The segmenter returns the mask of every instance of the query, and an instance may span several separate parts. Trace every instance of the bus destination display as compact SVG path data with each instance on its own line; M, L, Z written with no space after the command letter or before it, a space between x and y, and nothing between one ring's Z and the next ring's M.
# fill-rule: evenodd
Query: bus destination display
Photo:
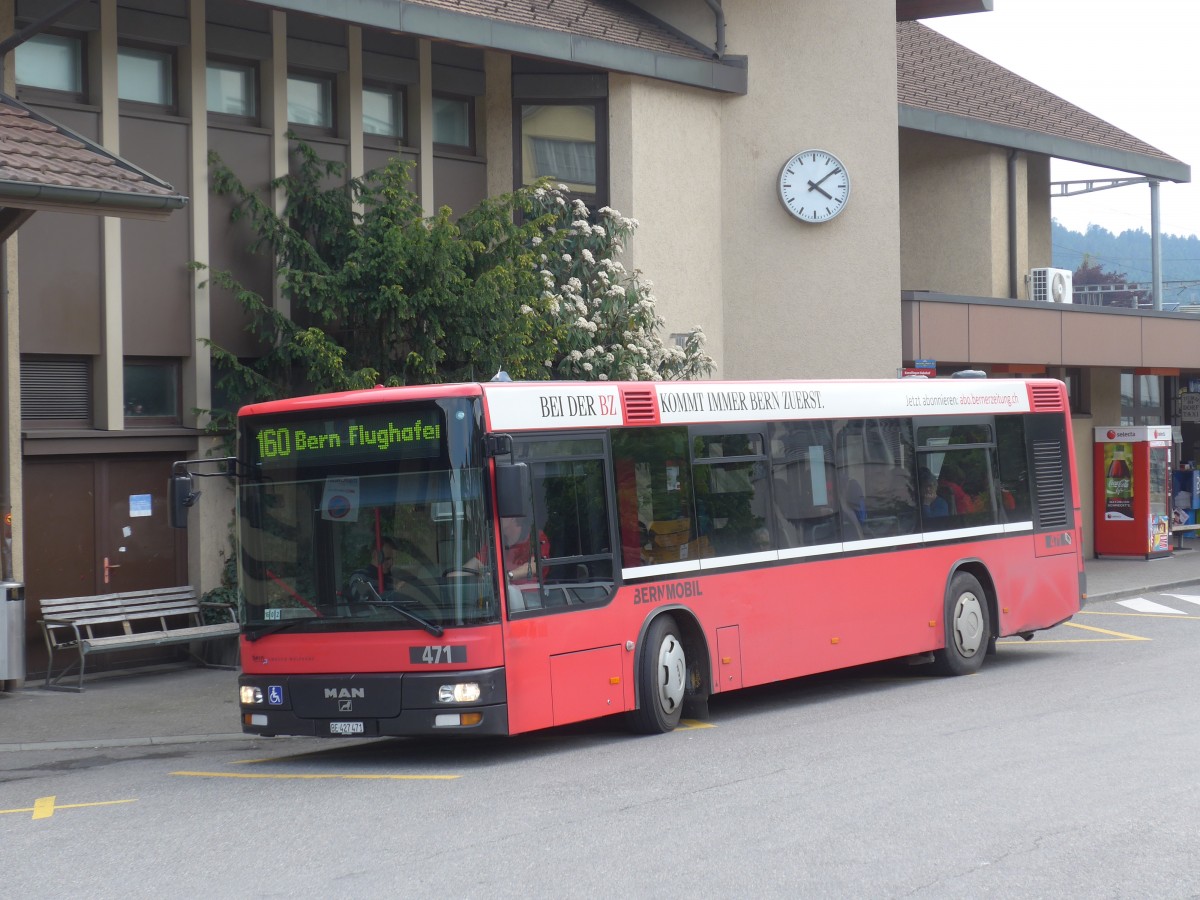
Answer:
M426 408L419 412L378 414L329 420L277 421L259 428L251 423L246 431L251 464L266 468L276 466L295 467L437 457L442 453L443 422L439 410Z

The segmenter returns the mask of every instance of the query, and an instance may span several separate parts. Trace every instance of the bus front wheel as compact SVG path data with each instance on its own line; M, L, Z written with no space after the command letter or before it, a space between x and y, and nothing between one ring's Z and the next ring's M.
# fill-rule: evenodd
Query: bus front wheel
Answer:
M639 707L630 713L631 728L640 733L652 734L665 733L674 729L680 720L686 687L688 667L684 648L675 619L668 615L662 615L655 619L647 632L638 671Z
M945 647L934 655L939 671L948 675L964 675L978 672L988 650L991 634L987 598L978 580L970 574L959 572L952 579L945 600Z

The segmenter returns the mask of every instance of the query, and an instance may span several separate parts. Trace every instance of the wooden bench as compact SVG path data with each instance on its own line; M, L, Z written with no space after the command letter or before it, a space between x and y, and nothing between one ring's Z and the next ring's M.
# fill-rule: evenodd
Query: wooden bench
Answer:
M200 602L193 587L179 587L89 596L41 600L41 626L49 655L45 687L82 691L86 657L90 654L187 643L237 635L239 628L232 604ZM75 649L79 657L51 680L55 650ZM204 625L203 609L221 609L229 621ZM57 684L76 664L79 668L77 687ZM203 665L207 664L189 648L189 653Z
M1171 530L1175 537L1175 549L1184 549L1182 544L1184 533L1192 533L1200 531L1200 524L1181 524L1183 525L1172 524Z

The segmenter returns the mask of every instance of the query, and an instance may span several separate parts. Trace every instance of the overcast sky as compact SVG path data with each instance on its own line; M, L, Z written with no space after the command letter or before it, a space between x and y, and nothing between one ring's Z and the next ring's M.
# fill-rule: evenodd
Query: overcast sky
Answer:
M1200 234L1200 70L1200 0L994 0L994 11L925 20L925 24L1008 69L1191 166L1193 182L1186 184L1163 183L1160 189L1160 224L1164 234ZM1115 233L1140 228L1150 232L1149 186L1137 185L1080 196L1053 199L1052 214L1064 226L1081 232L1094 223ZM1057 181L1130 176L1057 160L1052 165L1052 179Z

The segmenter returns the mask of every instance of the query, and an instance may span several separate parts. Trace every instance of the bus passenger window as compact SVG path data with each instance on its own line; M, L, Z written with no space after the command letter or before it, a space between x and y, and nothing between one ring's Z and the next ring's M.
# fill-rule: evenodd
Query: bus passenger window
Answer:
M919 529L918 505L919 499L911 419L867 419L846 421L836 437L835 461L844 537L847 541L888 537L912 534Z
M687 430L682 427L618 429L612 433L612 452L617 491L618 514L623 566L629 567L694 561L708 554L708 539L699 535L695 517Z
M841 542L837 493L834 476L832 430L829 421L783 423L773 426L771 436L773 487L775 522L781 549L785 549Z
M995 421L997 448L997 470L999 481L997 488L1000 510L1004 522L1027 522L1032 520L1024 419L1019 416L997 416Z

